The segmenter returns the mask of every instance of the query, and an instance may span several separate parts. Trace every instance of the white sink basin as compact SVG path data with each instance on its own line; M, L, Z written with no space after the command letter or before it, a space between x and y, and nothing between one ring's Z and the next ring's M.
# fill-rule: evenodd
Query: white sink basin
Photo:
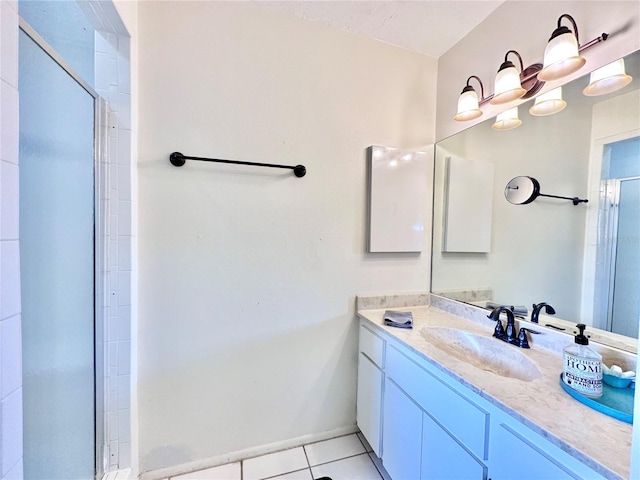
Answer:
M420 332L424 339L437 348L450 355L477 368L505 377L527 381L531 381L539 377L541 373L536 364L525 355L517 347L494 338L485 337L454 328L438 327L423 327Z

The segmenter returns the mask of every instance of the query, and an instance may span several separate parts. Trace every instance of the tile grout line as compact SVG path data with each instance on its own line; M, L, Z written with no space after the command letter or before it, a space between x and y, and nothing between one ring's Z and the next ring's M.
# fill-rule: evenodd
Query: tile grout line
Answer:
M304 452L308 467L311 468L311 466L306 449L306 445L303 445L302 447Z
M368 451L368 447L364 443L362 440L361 436L357 433L356 432L356 436L360 442L363 446L365 450L366 453L370 453Z
M313 465L315 467L324 465L356 457L362 455L367 455L367 456L378 472L381 477L382 477L366 446L358 434L358 432L354 433L346 434L329 439L289 448L271 453L276 453L302 448L304 453L307 464L307 467L300 469L284 472L268 477L264 477L259 480L267 480L279 477L280 476L302 471L307 469L313 479L312 467L305 447L307 446L353 435L357 437L359 442L365 451ZM271 454L260 455L260 456L243 459L238 462L240 465L240 480L244 480L244 461L265 456ZM170 477L169 480L174 477Z
M303 445L302 447L306 458L309 472L311 478L313 479L313 472L312 472L310 463L306 449L306 445Z
M6 393L5 395L1 396L0 400L3 401L15 393L19 390L23 388L23 385L18 385L20 386L16 387L12 390ZM15 466L14 464L12 467Z
M310 473L311 475L311 471L310 467L305 467L307 468L300 469L285 473L283 473L268 477L265 477L258 480L269 480L273 479L286 475L293 473L302 472L300 471L308 470Z
M321 463L314 465L314 467L326 465L348 459L356 457L363 455L367 455L371 461L368 452L365 451L360 453L351 455L344 457Z
M372 450L371 453L368 449L369 447L365 444L363 440L364 436L360 430L356 435L363 446L365 450L365 452L374 466L374 467L380 476L381 480L382 479L384 478L382 473L378 467L378 466L371 456L372 453L374 453Z

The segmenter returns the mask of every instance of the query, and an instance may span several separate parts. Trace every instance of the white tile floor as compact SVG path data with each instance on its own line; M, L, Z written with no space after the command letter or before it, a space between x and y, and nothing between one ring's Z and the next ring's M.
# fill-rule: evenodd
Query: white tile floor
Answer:
M328 477L334 480L378 480L382 478L373 461L371 449L362 435L358 433L344 436L254 458L247 459L240 462L224 465L170 478L170 480L310 480Z

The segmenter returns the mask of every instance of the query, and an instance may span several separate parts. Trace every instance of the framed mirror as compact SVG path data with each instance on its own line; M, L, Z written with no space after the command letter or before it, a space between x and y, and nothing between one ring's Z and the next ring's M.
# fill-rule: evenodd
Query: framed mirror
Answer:
M564 326L584 323L613 339L637 339L640 322L640 115L640 50L624 58L626 72L632 79L621 89L596 96L584 94L590 79L589 73L561 87L561 101L567 104L553 114L540 115L541 107L532 99L518 106L521 127L499 131L490 128L496 119L490 118L438 143L435 155L432 284L434 294L484 307L492 303L527 307L529 320L533 304L545 302L553 306L558 319L565 320ZM443 221L445 216L448 181L446 173L447 160L453 157L492 164L494 168L490 247L488 252L454 252L443 249ZM576 204L561 198L579 198L589 201ZM550 191L560 198L540 195L540 183L545 193ZM546 316L540 324L559 325ZM635 350L635 341L620 342ZM468 235L474 235L473 229L467 229Z

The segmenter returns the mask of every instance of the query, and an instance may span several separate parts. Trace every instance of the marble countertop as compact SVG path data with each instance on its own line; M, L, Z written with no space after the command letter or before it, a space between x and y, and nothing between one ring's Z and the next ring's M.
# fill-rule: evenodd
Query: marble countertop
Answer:
M376 328L399 340L436 367L459 381L473 391L607 478L616 479L628 479L630 472L632 425L607 416L576 401L563 391L559 383L559 375L562 370L562 356L553 343L559 343L556 338L545 349L541 346L550 334L530 335L532 349L518 349L537 365L542 374L534 380L526 381L501 376L475 367L446 353L424 338L420 332L423 327L446 327L458 329L493 339L492 335L494 323L490 320L468 319L428 305L420 298L421 306L397 307L392 304L379 303L375 306L384 308L361 308L374 305L366 302L359 303L358 315ZM387 308L412 312L415 326L412 330L388 327L383 324L383 315ZM567 342L565 335L559 339Z

